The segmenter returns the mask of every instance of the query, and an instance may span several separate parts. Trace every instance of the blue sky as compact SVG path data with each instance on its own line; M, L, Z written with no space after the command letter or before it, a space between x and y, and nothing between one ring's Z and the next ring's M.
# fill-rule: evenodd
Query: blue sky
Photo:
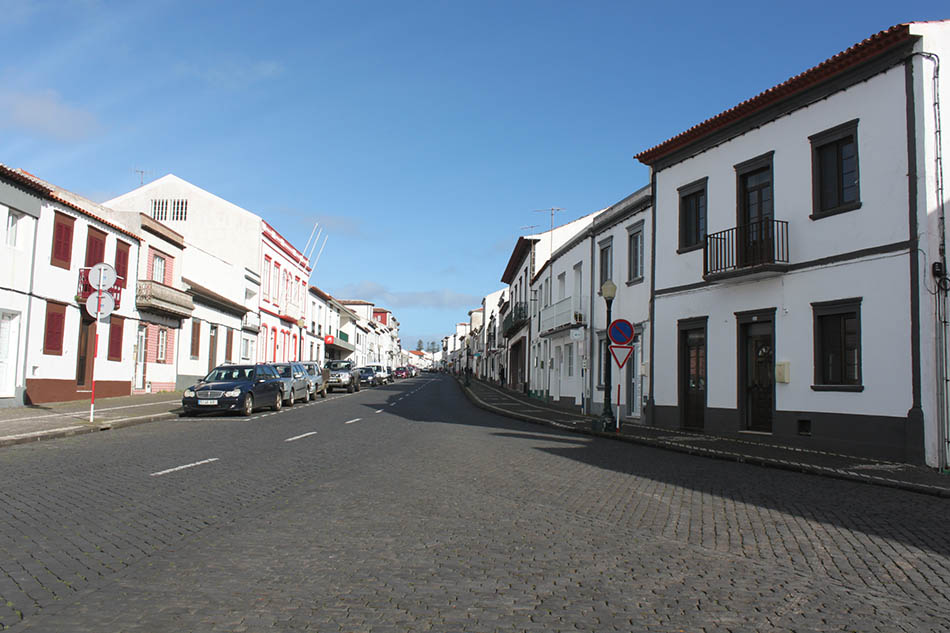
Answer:
M900 22L950 18L946 1L795 2L791 3L472 1L415 2L325 1L266 3L192 1L0 0L0 160L100 202L136 187L143 168L151 180L170 172L260 215L303 248L315 220L321 222L330 238L311 282L339 297L364 299L392 309L401 323L404 346L440 338L496 288L517 236L549 227L550 217L533 210L560 206L559 224L614 203L648 182L648 172L631 156L814 65L874 33Z

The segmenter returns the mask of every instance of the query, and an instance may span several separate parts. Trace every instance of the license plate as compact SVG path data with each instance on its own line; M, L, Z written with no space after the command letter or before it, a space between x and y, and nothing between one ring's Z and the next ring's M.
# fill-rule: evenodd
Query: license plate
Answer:
M218 400L216 399L202 399L198 400L198 405L216 405L218 404Z

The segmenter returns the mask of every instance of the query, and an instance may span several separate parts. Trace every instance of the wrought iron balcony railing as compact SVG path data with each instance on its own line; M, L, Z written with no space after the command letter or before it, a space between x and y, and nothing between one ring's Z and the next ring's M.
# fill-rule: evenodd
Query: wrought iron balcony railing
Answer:
M753 273L761 270L782 272L787 268L789 258L788 221L769 219L735 227L705 236L703 277L729 276Z
M508 313L504 318L502 331L505 337L509 337L528 320L529 316L527 302L515 302L512 306Z

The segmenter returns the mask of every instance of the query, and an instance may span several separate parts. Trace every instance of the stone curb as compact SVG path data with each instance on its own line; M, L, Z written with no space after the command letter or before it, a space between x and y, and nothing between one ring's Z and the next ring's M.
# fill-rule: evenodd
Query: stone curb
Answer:
M891 488L943 498L950 498L950 489L885 478L861 475L837 469L799 462L786 461L700 447L686 446L605 432L596 432L590 429L555 423L545 419L509 411L483 402L459 380L455 380L463 392L475 406L510 418L570 432L698 456L816 475Z
M92 426L85 424L76 428L51 430L20 434L10 436L0 437L0 447L10 446L92 433L114 429L129 427L151 422L175 416L177 414L170 412L165 412L138 417L113 420Z

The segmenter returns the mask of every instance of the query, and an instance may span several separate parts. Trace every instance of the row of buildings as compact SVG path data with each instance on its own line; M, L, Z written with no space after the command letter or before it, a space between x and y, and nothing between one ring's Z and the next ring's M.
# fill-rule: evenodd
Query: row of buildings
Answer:
M0 406L89 398L94 380L100 397L181 389L223 362L272 362L302 360L352 359L358 364L406 365L412 355L401 349L398 322L392 312L367 301L338 299L310 284L312 263L304 253L260 216L220 198L171 174L100 205L26 172L0 165L0 398ZM113 265L119 278L109 292L114 299L115 311L98 321L84 307L93 290L88 277L90 268L101 261Z
M948 289L941 131L947 121L939 106L950 96L946 82L939 82L939 61L950 59L950 22L901 24L873 36L798 75L635 156L650 169L650 182L618 203L548 232L519 237L501 277L504 288L488 296L442 341L447 366L580 411L599 413L607 396L627 422L945 467L948 463ZM606 321L610 294L611 318L629 321L634 336L627 346L610 350ZM621 370L612 356L628 357Z

